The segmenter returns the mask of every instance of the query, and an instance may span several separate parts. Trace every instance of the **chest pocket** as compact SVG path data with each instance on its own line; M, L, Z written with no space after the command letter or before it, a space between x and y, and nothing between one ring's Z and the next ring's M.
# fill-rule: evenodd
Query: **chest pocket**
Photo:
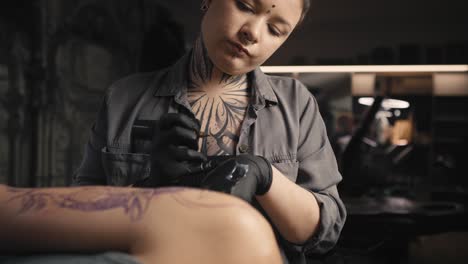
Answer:
M273 162L272 165L276 168L284 175L289 179L294 182L296 182L298 173L299 166L299 162L295 161L285 161L281 162Z
M144 180L150 176L150 157L148 154L140 153L116 153L108 151L108 150L105 146L101 151L101 159L104 170L106 174L107 185L116 186L128 186L133 184L136 182Z

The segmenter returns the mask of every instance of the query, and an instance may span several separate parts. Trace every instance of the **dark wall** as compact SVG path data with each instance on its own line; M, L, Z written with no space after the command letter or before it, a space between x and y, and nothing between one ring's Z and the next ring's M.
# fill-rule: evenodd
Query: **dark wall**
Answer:
M80 163L89 133L105 91L114 81L135 72L156 70L171 64L185 52L183 29L172 17L171 12L156 2L143 0L139 1L84 0L74 1L46 0L42 1L22 1L5 3L0 22L0 28L4 29L0 39L7 40L1 45L0 64L2 71L0 75L0 140L1 144L0 159L0 182L7 182L12 185L28 186L66 185L70 183L73 172Z
M304 56L312 63L329 62L338 62L365 63L372 59L373 49L380 47L389 47L394 53L395 63L399 63L398 59L401 44L414 44L423 49L433 47L441 47L445 49L447 45L461 43L467 44L468 38L468 18L466 14L468 3L463 0L450 0L446 1L428 0L414 0L410 1L398 0L373 1L369 0L357 1L335 0L316 0L306 24L296 32L289 43L270 61L274 64L281 63L287 63L294 50L297 56ZM421 50L423 62L425 50Z

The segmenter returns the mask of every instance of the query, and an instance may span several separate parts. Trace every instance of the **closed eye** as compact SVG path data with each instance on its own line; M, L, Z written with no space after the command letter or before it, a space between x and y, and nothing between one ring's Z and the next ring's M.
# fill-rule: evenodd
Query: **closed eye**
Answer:
M242 1L236 0L236 5L239 10L246 12L255 13L253 9L243 2Z
M279 37L281 34L278 29L277 29L273 26L269 25L268 28L269 32L273 35L277 37Z

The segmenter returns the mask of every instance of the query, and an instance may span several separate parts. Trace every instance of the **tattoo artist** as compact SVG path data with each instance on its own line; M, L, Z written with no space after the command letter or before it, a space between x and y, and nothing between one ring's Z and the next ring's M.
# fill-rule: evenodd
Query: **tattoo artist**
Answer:
M116 82L108 89L92 130L81 165L74 175L74 185L105 185L158 187L179 185L210 189L229 193L249 202L265 216L275 229L285 263L306 263L306 258L329 251L337 242L347 214L336 188L341 179L316 101L303 84L292 78L265 75L259 68L287 39L309 10L311 0L204 0L201 8L204 12L200 35L189 52L174 65L162 71L132 75ZM137 137L140 127L149 131L150 137Z

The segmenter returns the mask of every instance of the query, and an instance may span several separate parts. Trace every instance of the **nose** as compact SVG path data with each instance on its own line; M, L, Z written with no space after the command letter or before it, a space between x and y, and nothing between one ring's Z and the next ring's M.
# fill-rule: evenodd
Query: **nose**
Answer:
M251 21L247 23L243 25L243 26L239 32L240 36L239 37L243 45L249 45L256 44L259 42L261 31L261 22L259 21Z

